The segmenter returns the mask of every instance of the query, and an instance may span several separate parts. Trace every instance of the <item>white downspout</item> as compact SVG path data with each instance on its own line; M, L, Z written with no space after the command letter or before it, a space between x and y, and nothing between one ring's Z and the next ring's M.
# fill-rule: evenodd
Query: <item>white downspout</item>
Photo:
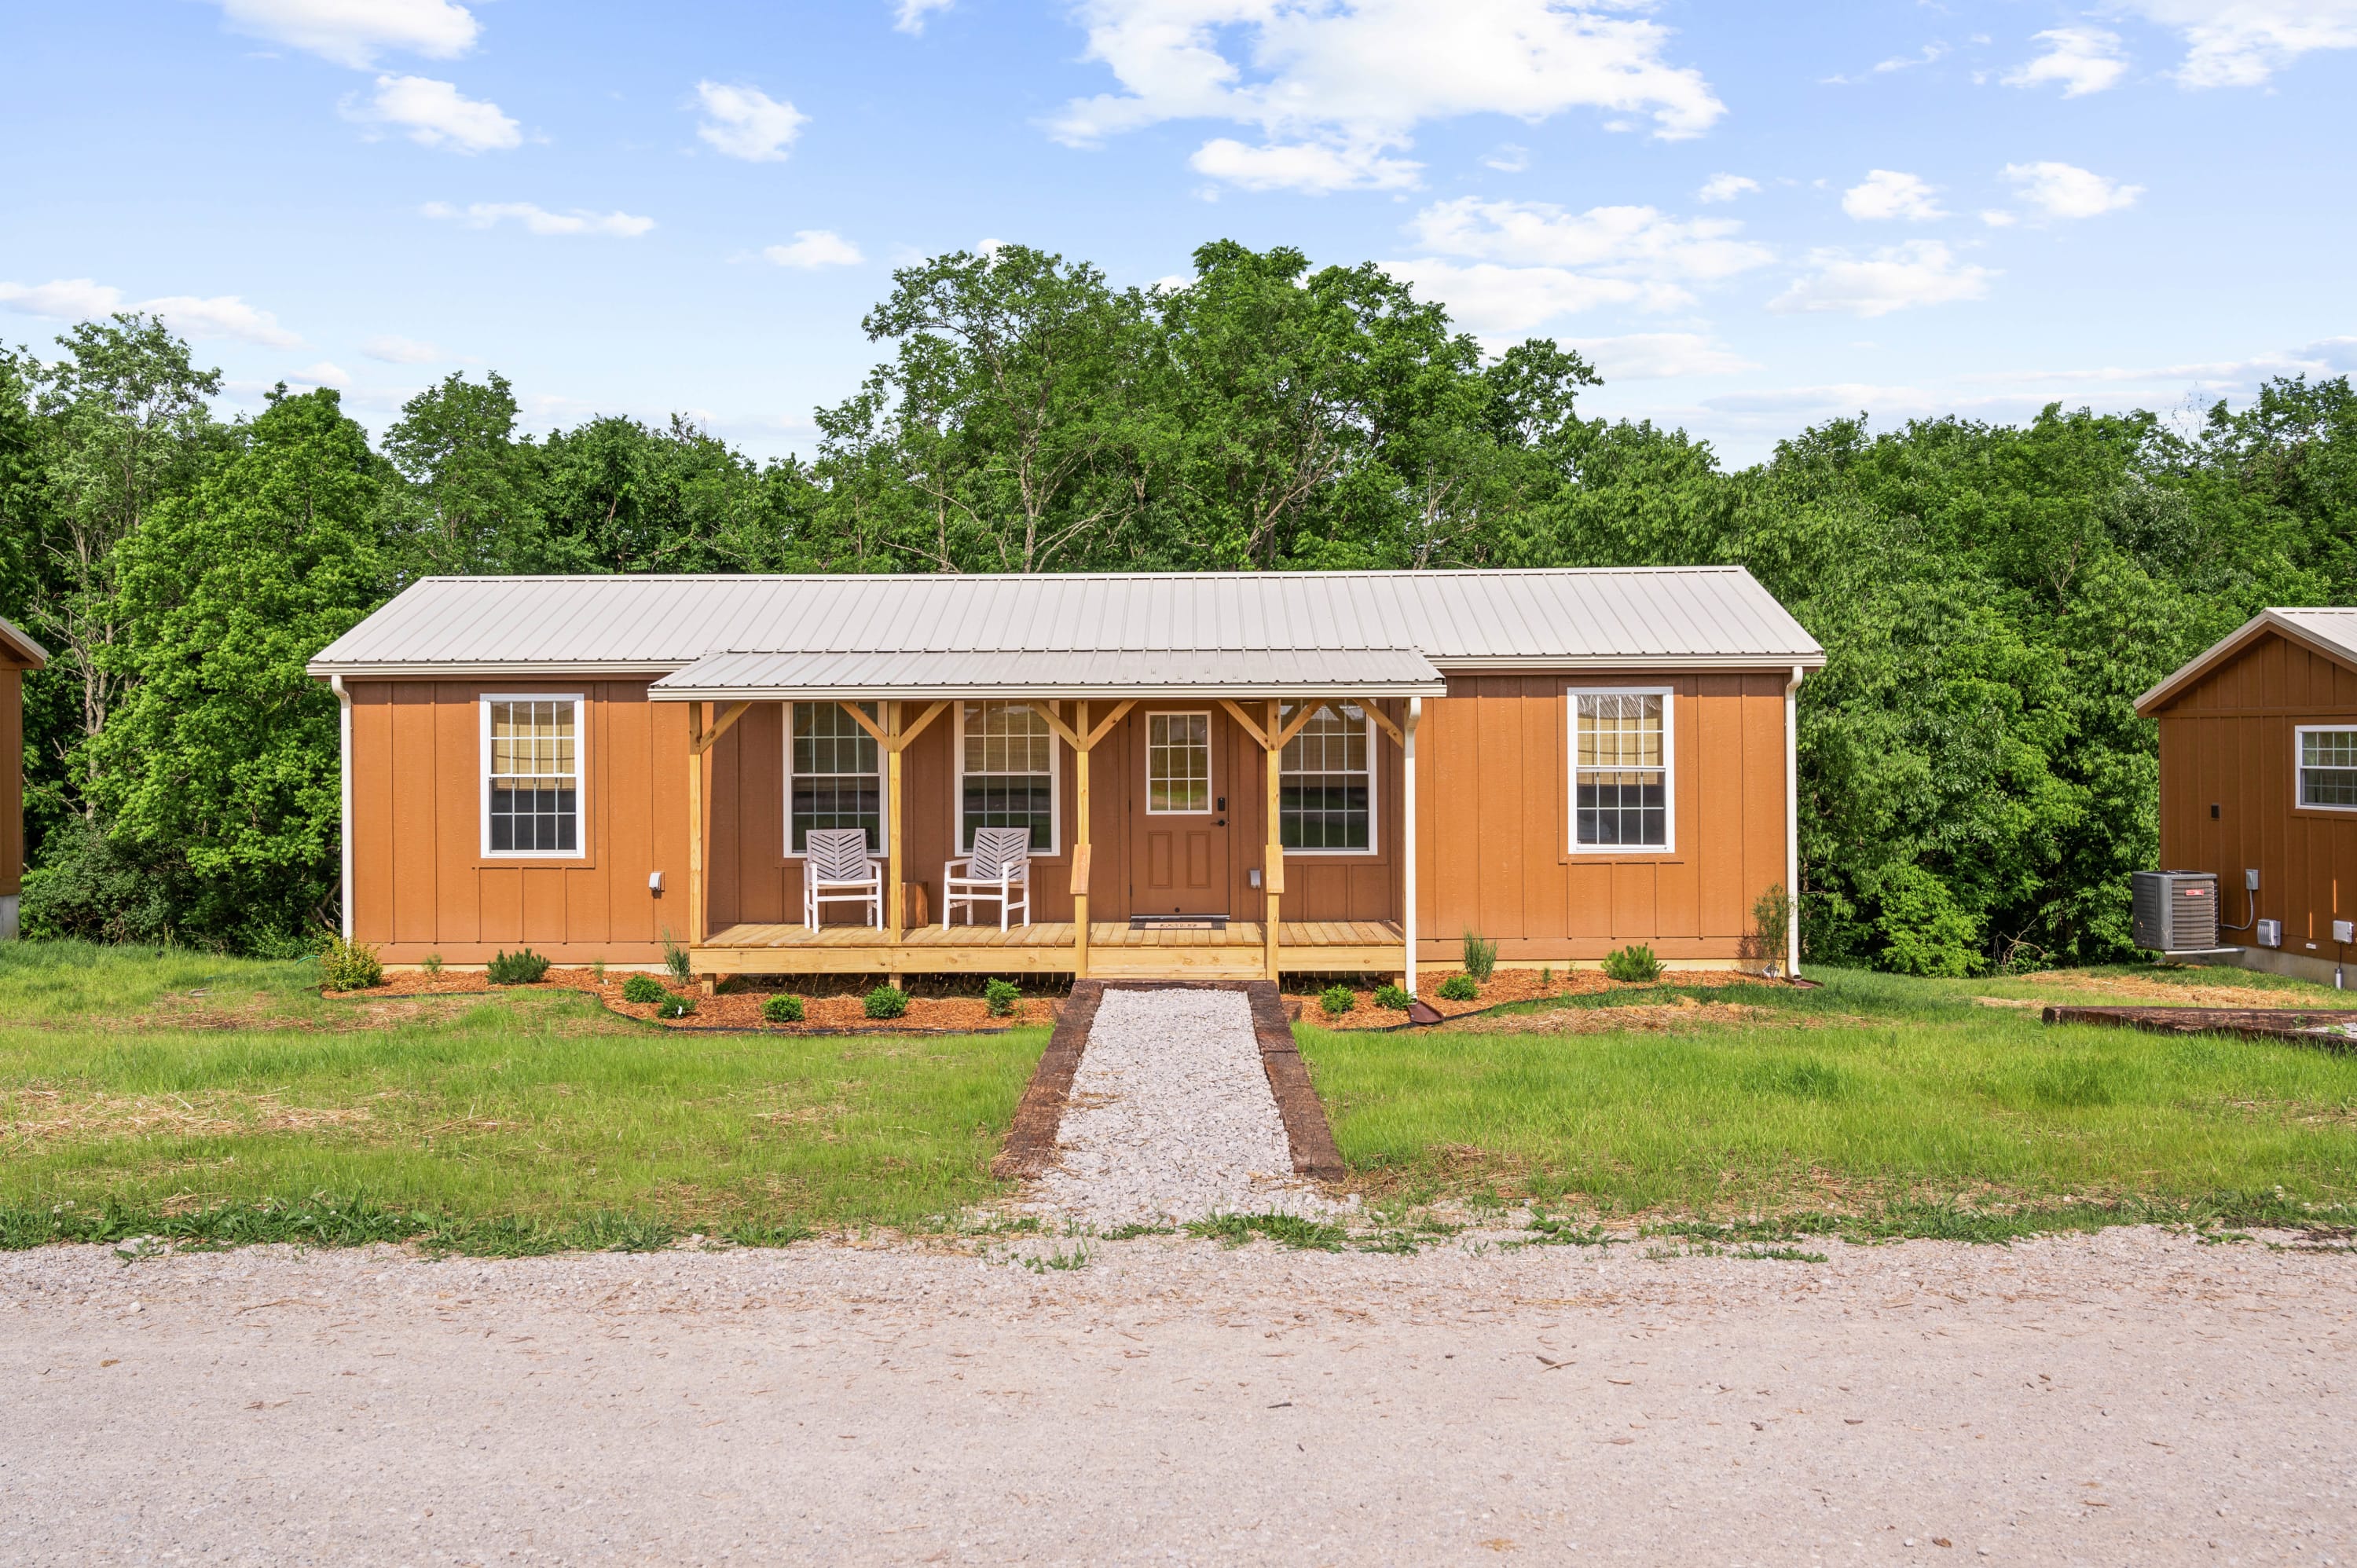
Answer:
M339 674L330 677L330 686L339 701L340 849L340 921L342 940L350 943L353 935L352 884L353 880L353 793L351 763L352 699Z
M1787 832L1787 873L1785 885L1788 899L1788 919L1786 972L1788 980L1800 978L1801 941L1799 914L1797 805L1797 692L1805 675L1804 667L1795 666L1785 688L1786 762L1785 776L1788 811Z
M1405 965L1405 988L1413 999L1417 994L1417 869L1416 736L1422 704L1422 697L1409 697L1403 733L1404 749L1403 829Z

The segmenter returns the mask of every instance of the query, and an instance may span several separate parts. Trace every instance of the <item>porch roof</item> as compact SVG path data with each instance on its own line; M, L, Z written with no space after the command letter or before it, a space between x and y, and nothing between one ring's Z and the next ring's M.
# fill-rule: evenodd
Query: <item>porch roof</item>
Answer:
M854 700L943 696L1024 698L1157 698L1215 693L1231 697L1438 695L1446 693L1446 678L1416 649L1254 647L1216 649L1029 649L764 651L737 650L710 654L652 683L649 694L656 700Z

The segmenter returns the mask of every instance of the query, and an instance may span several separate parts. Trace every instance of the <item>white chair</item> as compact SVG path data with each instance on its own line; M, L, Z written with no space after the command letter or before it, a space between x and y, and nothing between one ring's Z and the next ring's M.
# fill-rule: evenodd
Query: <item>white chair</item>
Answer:
M999 929L1006 931L1011 911L1019 907L1024 926L1030 924L1028 908L1029 830L1026 828L983 828L976 831L971 854L945 862L943 878L943 930L950 929L952 912L963 903L973 924L976 901L994 900L999 904Z
M880 928L883 923L884 885L882 865L868 852L866 831L861 828L813 830L807 833L803 874L803 922L814 930L819 925L823 902L863 902L868 906L867 924Z

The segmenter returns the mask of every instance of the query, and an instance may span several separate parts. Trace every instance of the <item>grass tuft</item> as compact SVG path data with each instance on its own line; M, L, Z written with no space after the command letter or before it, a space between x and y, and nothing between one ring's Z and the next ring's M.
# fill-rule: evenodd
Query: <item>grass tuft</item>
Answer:
M1217 1240L1229 1246L1242 1246L1257 1235L1289 1248L1330 1251L1343 1251L1349 1234L1343 1227L1274 1211L1253 1215L1222 1215L1187 1223L1186 1233L1200 1239Z

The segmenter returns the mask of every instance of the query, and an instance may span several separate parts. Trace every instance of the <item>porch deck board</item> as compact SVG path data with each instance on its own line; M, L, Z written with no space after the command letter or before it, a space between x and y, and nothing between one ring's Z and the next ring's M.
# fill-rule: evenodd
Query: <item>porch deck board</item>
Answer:
M995 925L912 928L894 945L877 928L856 925L737 924L714 933L690 952L698 973L911 972L1070 972L1076 929L1071 922L1041 922L1000 931ZM1255 978L1261 973L1265 929L1260 922L1237 922L1215 930L1134 929L1125 922L1091 922L1091 974L1102 978ZM1404 931L1389 921L1285 922L1279 928L1280 969L1311 972L1393 971L1401 965Z

